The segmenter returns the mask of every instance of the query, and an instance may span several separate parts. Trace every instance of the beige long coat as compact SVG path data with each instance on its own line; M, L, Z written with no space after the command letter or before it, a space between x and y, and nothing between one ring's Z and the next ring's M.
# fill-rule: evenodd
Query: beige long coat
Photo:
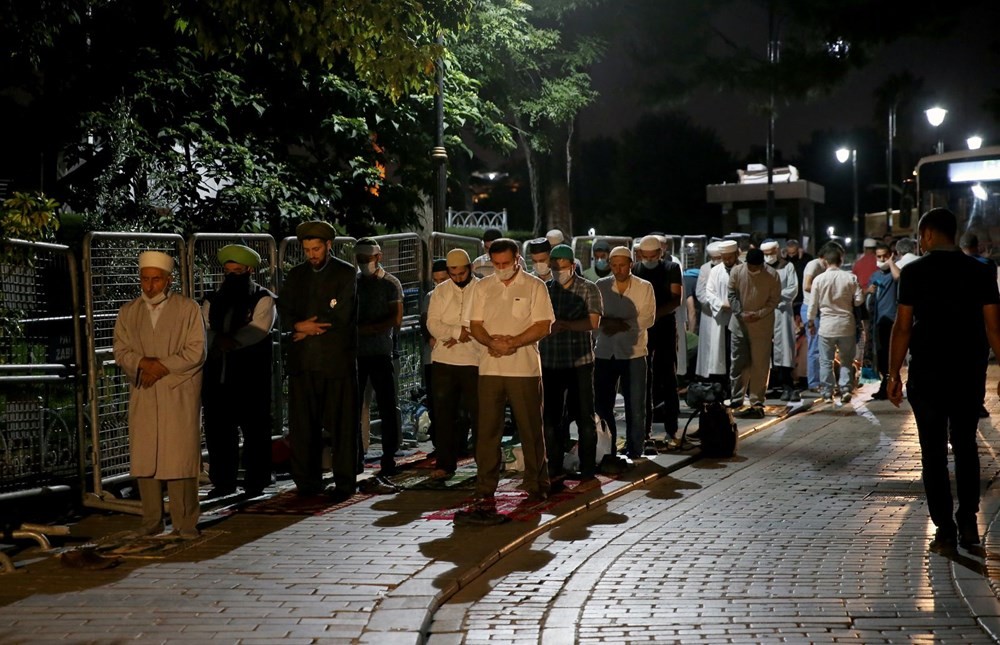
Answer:
M132 476L153 478L162 480L197 477L200 471L200 425L202 366L206 357L205 330L200 308L194 300L174 293L160 306L164 307L154 331L147 306L140 297L121 307L115 326L113 348L116 362L130 381L129 426L131 469ZM171 372L148 388L138 388L136 378L140 358L156 357Z

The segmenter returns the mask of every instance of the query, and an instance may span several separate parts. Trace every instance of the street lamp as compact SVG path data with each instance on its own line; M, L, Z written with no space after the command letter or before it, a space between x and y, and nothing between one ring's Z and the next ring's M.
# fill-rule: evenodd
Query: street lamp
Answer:
M857 158L856 149L839 148L836 152L836 158L841 164L845 163L850 159L852 163L853 209L854 237L856 247L855 252L860 254L860 248L856 245L860 245L861 235L859 214L858 199L857 166Z
M925 114L930 125L937 128L943 123L947 114L947 110L937 106L925 110ZM937 154L943 154L943 141L939 136L936 151Z
M983 143L983 138L977 135L969 137L966 142L970 150L976 150L980 149Z

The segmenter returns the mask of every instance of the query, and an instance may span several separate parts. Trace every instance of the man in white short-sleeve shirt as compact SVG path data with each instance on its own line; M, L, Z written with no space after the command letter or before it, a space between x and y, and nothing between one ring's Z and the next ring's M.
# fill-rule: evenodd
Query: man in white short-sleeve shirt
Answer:
M493 499L499 480L505 405L509 403L520 435L525 460L524 485L531 501L547 498L550 483L547 467L542 422L541 369L538 341L548 335L555 316L544 282L522 269L519 263L519 245L514 241L502 237L492 243L489 251L494 273L476 284L469 302L468 318L472 336L484 347L479 364L479 431L476 448L477 475L476 496L480 502L473 512L496 514Z

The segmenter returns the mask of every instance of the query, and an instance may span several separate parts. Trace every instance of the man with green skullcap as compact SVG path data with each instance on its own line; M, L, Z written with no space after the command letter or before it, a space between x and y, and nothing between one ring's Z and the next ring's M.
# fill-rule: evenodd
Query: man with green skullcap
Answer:
M223 268L224 278L218 289L206 296L201 308L207 329L208 357L205 364L202 391L205 435L209 458L209 475L213 486L209 498L229 495L236 492L239 457L239 434L243 436L244 487L248 495L257 496L272 482L271 465L271 425L272 344L270 334L276 319L276 296L255 282L252 275L262 260L257 252L245 245L231 244L219 250L217 258Z
M603 299L595 284L576 274L574 253L570 246L560 243L549 253L552 278L546 285L555 317L550 334L539 342L542 371L543 397L543 424L550 480L558 485L564 475L563 468L565 454L570 449L568 424L564 422L565 412L577 422L579 441L580 475L587 480L596 475L596 435L594 393L594 357L592 332L599 327L603 311Z

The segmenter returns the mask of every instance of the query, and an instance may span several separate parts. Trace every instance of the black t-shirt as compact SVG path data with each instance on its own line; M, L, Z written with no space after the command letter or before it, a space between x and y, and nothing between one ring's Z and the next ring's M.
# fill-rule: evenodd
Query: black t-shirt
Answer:
M648 281L652 284L657 308L669 302L673 296L672 291L672 285L682 285L682 278L680 266L671 260L662 260L653 269L647 269L641 262L633 263L632 273L638 277ZM672 339L676 325L675 313L657 319L650 332L655 338L667 332Z
M792 305L797 309L802 305L803 301L804 271L806 264L814 258L810 253L803 252L802 257L792 257L788 258L788 262L792 264L795 268L798 280L798 291Z
M910 378L928 378L970 382L983 382L989 353L982 308L990 304L1000 304L997 283L987 266L957 250L935 250L909 263L902 269L898 285L898 303L913 308L913 324L910 342Z

